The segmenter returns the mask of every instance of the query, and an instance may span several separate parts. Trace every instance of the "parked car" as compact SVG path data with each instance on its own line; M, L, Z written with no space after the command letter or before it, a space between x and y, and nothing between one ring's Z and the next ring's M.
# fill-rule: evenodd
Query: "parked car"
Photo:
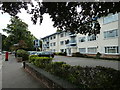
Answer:
M54 53L53 53L49 51L42 51L44 52L39 52L36 54L40 57L50 57L54 58Z
M37 52L35 51L28 51L29 55L37 55Z

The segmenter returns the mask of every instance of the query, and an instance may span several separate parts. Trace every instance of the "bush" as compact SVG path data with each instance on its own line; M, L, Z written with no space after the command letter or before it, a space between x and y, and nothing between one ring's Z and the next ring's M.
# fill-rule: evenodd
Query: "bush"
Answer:
M30 64L32 62L34 62L35 58L33 57L38 57L38 55L31 55L29 56L29 60Z
M17 57L22 57L22 59L23 61L28 60L29 55L27 51L20 49L18 50L17 51Z
M49 72L66 80L67 80L72 83L76 85L80 88L107 88L105 87L110 88L120 88L119 84L120 82L120 71L114 70L116 69L101 67L102 66L91 67L87 67L75 66L71 66L67 64L64 62L51 62L52 58L46 57L38 57L35 55L31 55L33 56L29 57L30 61L35 65Z
M43 68L52 61L52 58L46 57L39 57L33 56L29 58L29 62L30 62L37 66L41 68Z
M102 53L97 52L96 57L98 60L100 58L101 54Z
M44 69L49 72L55 75L65 79L66 80L67 80L72 83L76 85L80 88L107 88L105 87L110 88L120 88L119 84L120 82L120 71L115 70L111 68L105 68L100 66L92 67L85 67L75 66L71 66L63 62L51 62L53 63L48 63L50 64L46 65Z
M55 55L67 56L66 55L68 54L65 52L56 52Z
M71 55L74 57L85 57L85 55L78 52L74 53Z

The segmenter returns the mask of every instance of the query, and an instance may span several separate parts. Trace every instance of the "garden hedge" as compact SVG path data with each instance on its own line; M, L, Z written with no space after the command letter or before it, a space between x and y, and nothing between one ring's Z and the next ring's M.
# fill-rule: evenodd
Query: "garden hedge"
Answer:
M43 69L52 74L60 77L76 85L80 88L120 88L120 71L118 70L113 69L111 68L107 68L99 66L93 67L89 67L73 66L69 65L64 62L49 62L53 59L47 58L41 58L36 57L32 58L32 60L33 64Z

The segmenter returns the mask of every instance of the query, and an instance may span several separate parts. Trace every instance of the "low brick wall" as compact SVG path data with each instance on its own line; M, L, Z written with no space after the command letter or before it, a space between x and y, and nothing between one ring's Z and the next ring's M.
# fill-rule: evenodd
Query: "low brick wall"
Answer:
M101 57L108 58L120 58L120 55L109 55L105 54Z
M75 90L78 88L74 85L56 76L52 75L49 73L33 65L32 64L23 62L23 66L26 71L30 73L30 74L36 78L44 85L48 88L62 88L60 89L65 90L69 88L70 89L71 88L75 88Z

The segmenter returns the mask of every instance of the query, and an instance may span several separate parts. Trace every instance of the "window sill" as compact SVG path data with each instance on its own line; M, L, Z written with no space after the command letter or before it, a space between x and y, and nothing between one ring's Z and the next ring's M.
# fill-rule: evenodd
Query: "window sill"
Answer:
M103 53L106 55L120 55L120 53Z
M119 36L114 37L104 38L104 40L113 39L119 38Z
M112 21L108 23L104 23L103 21L103 25L112 24L110 23L117 22L119 20L114 20L116 21Z

